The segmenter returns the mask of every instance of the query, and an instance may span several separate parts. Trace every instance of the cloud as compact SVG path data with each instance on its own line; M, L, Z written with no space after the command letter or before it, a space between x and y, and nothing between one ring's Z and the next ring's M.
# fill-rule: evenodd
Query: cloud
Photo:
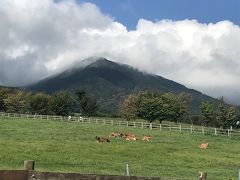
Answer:
M65 0L61 1L47 0L36 1L26 0L2 0L0 8L0 84L14 86L25 85L66 69L78 63L83 59L92 56L103 56L114 61L131 65L145 71L163 76L215 97L224 96L234 103L240 103L237 93L240 86L237 79L240 75L240 27L229 21L223 21L213 24L204 24L200 23L195 20L185 20L179 21L163 20L156 22L148 21L144 19L140 19L135 30L129 31L123 24L116 22L113 18L102 13L98 7L91 3L83 3L79 4L74 1Z

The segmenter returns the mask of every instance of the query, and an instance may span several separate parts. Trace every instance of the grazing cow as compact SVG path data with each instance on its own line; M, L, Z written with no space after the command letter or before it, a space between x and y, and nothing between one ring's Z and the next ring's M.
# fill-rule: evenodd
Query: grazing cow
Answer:
M199 148L204 150L207 149L207 148L209 144L210 143L203 143L199 145Z
M137 138L135 134L121 134L121 137L126 140L130 140L135 141L137 140Z
M110 142L107 138L96 136L96 140L99 142Z
M142 139L144 141L150 141L151 140L151 136L149 135L144 135Z
M114 138L118 137L122 137L121 136L122 133L118 132L113 132L108 136L111 137L116 137Z

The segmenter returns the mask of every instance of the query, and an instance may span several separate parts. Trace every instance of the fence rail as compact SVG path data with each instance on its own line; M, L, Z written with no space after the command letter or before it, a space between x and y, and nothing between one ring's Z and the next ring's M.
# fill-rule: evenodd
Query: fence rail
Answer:
M143 122L123 121L112 120L101 118L92 118L78 117L74 116L72 117L48 115L25 114L22 114L10 113L0 112L0 116L4 117L15 118L39 119L48 120L66 121L70 121L82 123L95 124L107 125L116 126L122 126L136 128L155 130L162 131L169 131L178 132L183 133L181 132L197 133L205 135L223 136L227 136L230 138L236 137L240 138L240 130L229 128L231 129L222 129L209 127L201 126L185 125L187 124L181 125L183 124L176 125L160 124Z

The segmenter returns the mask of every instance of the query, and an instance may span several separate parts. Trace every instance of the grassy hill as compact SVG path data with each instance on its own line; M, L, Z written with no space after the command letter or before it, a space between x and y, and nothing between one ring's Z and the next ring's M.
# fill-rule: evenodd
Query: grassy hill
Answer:
M152 131L145 129L126 128L115 126L106 125L84 124L76 122L69 122L32 119L17 119L0 117L0 169L22 169L24 160L31 159L35 160L36 164L36 170L47 171L79 172L84 173L113 174L124 175L125 162L129 163L131 175L171 177L197 179L197 175L198 171L204 171L208 173L208 179L220 180L237 177L237 173L240 166L240 152L239 154L240 144L238 139L230 139L226 137L216 137L208 135L205 136L197 134L184 133L164 131L162 132L156 130ZM121 139L111 139L111 143L96 143L95 136L108 136L112 131L130 132L135 133L139 136L145 134L149 134L153 137L151 142L144 142L140 141L132 142L125 141ZM210 143L210 147L205 151L198 149L198 144L207 141Z
M148 90L158 92L170 92L177 93L186 92L192 95L193 100L191 105L191 109L192 113L199 113L199 106L202 101L209 101L216 102L217 100L192 89L190 89L178 83L153 74L144 73L137 70L132 67L125 65L116 63L108 60L104 58L101 58L94 61L89 59L85 60L79 65L75 67L57 75L50 77L30 86L25 88L35 91L41 91L51 93L62 90L66 90L74 94L75 91L80 88L86 89L89 92L96 97L103 111L108 113L111 112L117 113L119 104L125 96L134 93L138 92L142 90Z

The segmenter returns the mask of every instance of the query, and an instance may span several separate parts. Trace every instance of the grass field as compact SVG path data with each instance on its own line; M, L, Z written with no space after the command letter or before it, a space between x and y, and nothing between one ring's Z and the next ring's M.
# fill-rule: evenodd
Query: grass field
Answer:
M240 140L236 139L230 139L226 137L216 137L208 135L195 134L164 131L161 132L156 130L151 131L147 129L138 129L106 125L83 124L76 122L53 121L49 120L0 118L0 169L22 169L24 160L30 159L35 160L36 166L36 170L45 171L55 171L72 172L125 175L125 163L129 163L131 175L146 176L175 177L182 178L197 179L198 171L204 171L208 173L208 179L218 180L228 179L233 177L237 178L238 169L240 169ZM149 134L153 137L151 142L145 142L139 141L133 142L125 141L119 138L111 139L111 143L96 143L95 136L107 136L113 131L130 132L135 133L139 136L145 134ZM210 145L208 149L204 151L198 148L199 143L208 141Z

